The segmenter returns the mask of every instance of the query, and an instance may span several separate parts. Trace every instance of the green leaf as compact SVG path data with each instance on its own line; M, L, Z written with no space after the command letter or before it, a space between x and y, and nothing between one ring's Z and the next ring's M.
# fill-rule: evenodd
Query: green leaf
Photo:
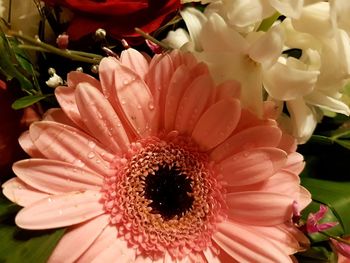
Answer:
M15 215L21 208L21 207L9 201L2 195L0 195L0 263L18 263L22 262L31 263L42 263L46 262L52 251L65 232L65 229L52 230L46 231L31 231L18 228L13 221Z
M33 66L28 56L28 55L24 49L18 47L19 43L20 44L18 40L16 38L10 37L12 38L8 38L9 45L10 45L15 55L18 62L22 69L30 75L34 72Z
M314 246L307 250L308 251L298 253L295 255L299 263L335 263L337 262L337 258L336 254L329 250L325 247L321 246Z
M323 180L312 178L302 178L302 185L308 189L311 192L313 200L327 205L331 209L341 225L343 227L344 231L343 235L349 235L350 233L350 182L337 182L333 181Z
M44 99L52 95L29 95L16 100L12 105L12 108L16 110L24 108L36 103L43 99Z
M350 140L344 140L336 139L335 142L340 145L344 147L345 148L350 150Z
M276 13L269 17L263 20L260 25L258 29L258 31L265 31L265 32L269 30L273 24L278 18L280 15L277 11Z
M5 76L7 80L12 80L10 79L16 78L19 82L21 86L22 89L30 93L33 92L33 86L26 76L25 76L15 67L19 64L10 44L7 38L4 33L1 29L1 26L0 29L0 52L1 56L0 63L0 70Z
M18 263L22 262L31 263L45 263L48 259L59 240L61 239L65 231L64 229L45 231L34 231L24 230L12 225L2 223L0 226L0 231L1 235L0 242L0 262L13 263Z
M11 202L2 195L0 195L0 222L1 222L10 216L17 212L21 209L21 207Z

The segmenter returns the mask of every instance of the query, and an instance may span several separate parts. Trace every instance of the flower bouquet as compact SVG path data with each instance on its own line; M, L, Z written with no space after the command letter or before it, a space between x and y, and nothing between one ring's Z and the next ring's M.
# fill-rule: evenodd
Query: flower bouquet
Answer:
M315 0L201 0L145 0L135 1L113 0L43 0L10 1L1 0L0 5L0 177L2 188L0 199L0 262L36 262L186 263L227 263L350 262L350 177L347 163L350 158L350 21L348 17L350 2L346 0L319 1Z

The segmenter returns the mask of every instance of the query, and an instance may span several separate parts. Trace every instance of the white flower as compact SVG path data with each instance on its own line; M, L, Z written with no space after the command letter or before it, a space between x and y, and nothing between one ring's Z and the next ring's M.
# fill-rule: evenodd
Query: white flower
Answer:
M49 87L53 88L57 88L56 87L63 84L63 80L60 76L55 73L53 73L53 74L46 83Z
M294 129L294 134L298 139L300 143L306 142L312 134L316 126L318 120L322 117L322 113L319 108L330 111L349 115L350 111L348 105L341 101L341 90L348 81L350 74L350 39L344 30L337 28L330 15L330 5L326 2L320 2L308 6L304 8L301 16L298 20L285 19L281 25L286 34L285 50L298 49L302 54L300 58L286 57L281 56L276 64L273 65L264 75L264 86L271 97L277 100L286 101L287 107L290 114Z
M256 30L262 21L262 20L271 16L277 12L288 17L299 18L304 2L303 0L230 0L211 1L205 11L207 14L216 13L223 17L226 22L233 28L242 33L247 33Z

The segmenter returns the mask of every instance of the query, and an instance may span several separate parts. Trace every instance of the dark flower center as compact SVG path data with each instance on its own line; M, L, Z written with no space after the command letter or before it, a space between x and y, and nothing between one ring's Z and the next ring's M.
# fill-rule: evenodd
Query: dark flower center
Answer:
M169 168L171 167L161 167L153 174L149 174L145 180L145 197L153 202L148 205L152 208L152 213L159 214L166 220L172 219L175 216L181 216L192 207L194 199L192 195L193 191L191 184L192 180L186 177L180 170L175 167Z

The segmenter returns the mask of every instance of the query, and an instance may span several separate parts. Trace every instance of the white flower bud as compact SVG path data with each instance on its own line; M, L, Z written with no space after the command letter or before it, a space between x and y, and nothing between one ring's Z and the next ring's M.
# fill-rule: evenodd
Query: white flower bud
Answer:
M48 79L50 80L46 81L46 83L49 87L53 88L57 88L56 87L63 84L63 80L60 76L55 73Z

